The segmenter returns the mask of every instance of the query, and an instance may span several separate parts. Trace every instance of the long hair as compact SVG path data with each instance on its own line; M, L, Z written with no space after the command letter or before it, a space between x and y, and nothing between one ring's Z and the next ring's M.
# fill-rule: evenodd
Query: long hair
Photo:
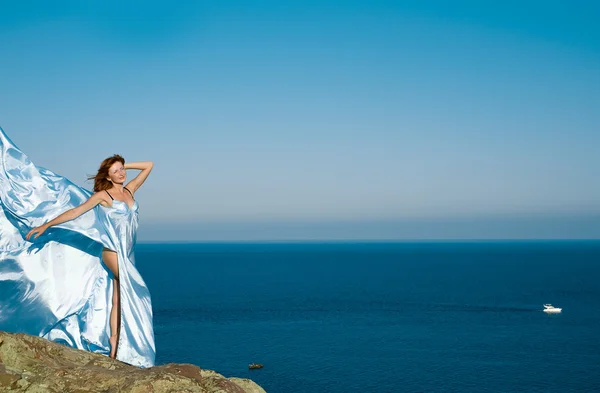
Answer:
M125 162L123 157L117 154L114 155L103 160L100 166L96 175L90 176L89 175L88 180L94 180L94 192L98 192L112 188L113 184L107 179L109 176L109 168L116 162L121 162L124 166Z

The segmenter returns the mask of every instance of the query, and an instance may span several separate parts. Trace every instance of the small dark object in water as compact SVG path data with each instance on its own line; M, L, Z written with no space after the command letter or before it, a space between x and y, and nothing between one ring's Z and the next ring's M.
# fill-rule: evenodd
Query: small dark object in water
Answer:
M252 363L250 364L249 365L249 369L258 369L263 368L263 365L261 364Z

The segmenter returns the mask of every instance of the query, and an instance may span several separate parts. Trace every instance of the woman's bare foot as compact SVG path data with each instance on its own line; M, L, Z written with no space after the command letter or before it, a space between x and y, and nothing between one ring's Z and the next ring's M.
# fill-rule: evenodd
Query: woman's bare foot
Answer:
M118 336L116 335L114 335L110 337L109 341L111 346L110 357L111 358L116 358L116 353L118 340Z

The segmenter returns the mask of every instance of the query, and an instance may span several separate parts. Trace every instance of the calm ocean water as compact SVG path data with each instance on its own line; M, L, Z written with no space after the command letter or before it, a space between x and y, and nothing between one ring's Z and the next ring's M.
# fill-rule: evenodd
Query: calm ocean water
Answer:
M151 291L153 298L158 363L187 362L231 376L252 378L270 393L319 392L585 392L600 391L600 241L541 242L259 244L137 244L135 260ZM564 308L560 315L547 315L541 311L543 302ZM251 361L265 364L262 370L247 370Z

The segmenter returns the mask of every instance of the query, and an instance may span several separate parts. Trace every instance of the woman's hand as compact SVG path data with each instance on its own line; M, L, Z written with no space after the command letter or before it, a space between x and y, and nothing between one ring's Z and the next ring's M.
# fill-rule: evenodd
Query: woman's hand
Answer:
M32 229L28 232L25 239L29 241L31 236L34 235L32 240L36 239L38 237L44 233L48 228L46 225L43 225Z

